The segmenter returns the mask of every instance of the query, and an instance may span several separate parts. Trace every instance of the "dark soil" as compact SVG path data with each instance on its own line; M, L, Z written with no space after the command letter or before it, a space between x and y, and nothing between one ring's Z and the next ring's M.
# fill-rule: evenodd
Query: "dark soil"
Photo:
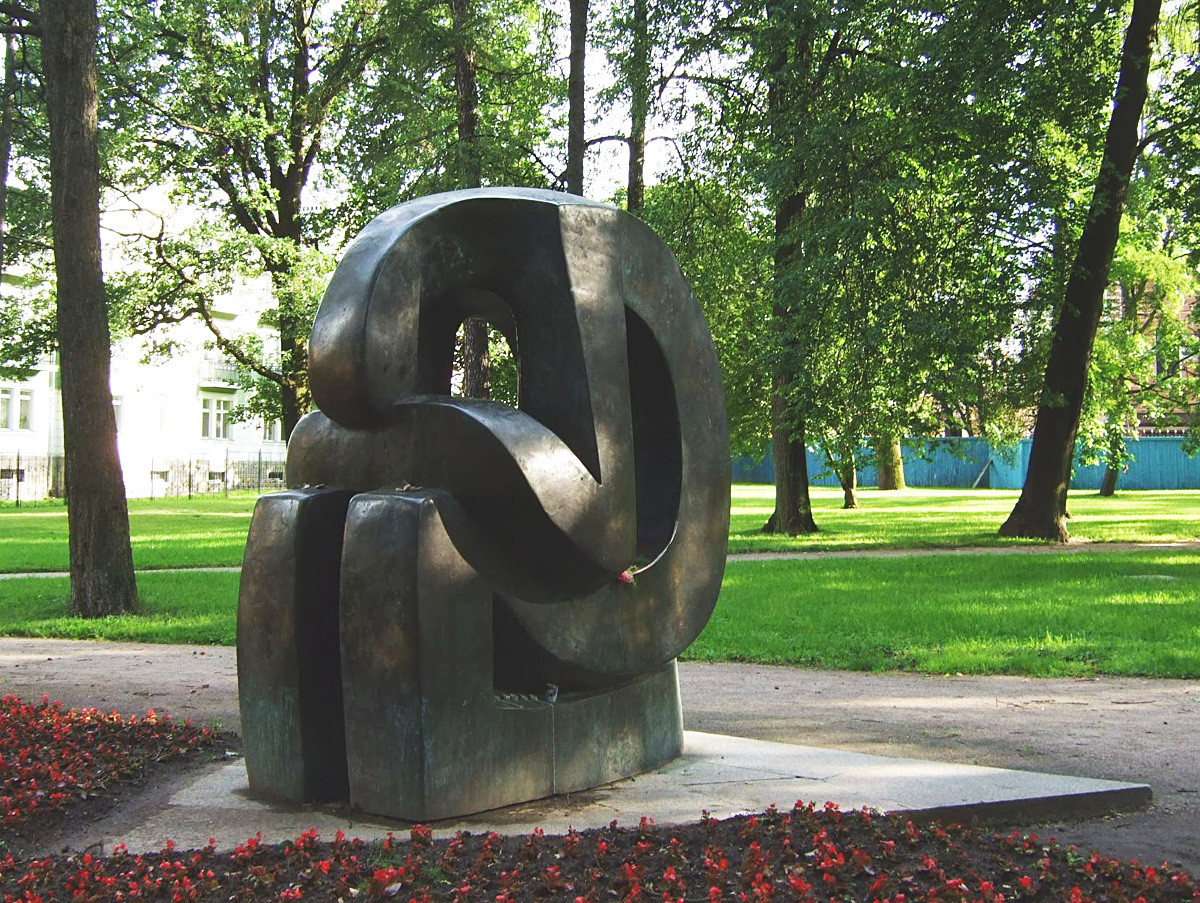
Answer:
M95 709L68 710L45 697L37 704L26 703L13 695L0 699L0 841L4 851L20 856L134 799L150 785L176 779L195 764L224 753L237 740L185 722L179 723L152 710L144 716L127 718Z
M82 854L37 860L0 862L0 889L7 900L171 900L393 900L498 903L560 900L590 903L637 901L879 901L883 903L926 901L1063 901L1067 903L1090 901L1200 901L1200 890L1189 875L1077 852L1017 834L993 835L958 826L918 826L903 818L809 807L661 829L646 820L637 828L615 827L549 838L538 831L524 838L461 833L436 840L428 827L417 825L404 842L391 837L373 844L341 837L323 843L310 831L288 844L267 846L252 838L229 853L217 853L212 846L198 851L177 851L169 843L157 854L132 855L118 847L108 858Z

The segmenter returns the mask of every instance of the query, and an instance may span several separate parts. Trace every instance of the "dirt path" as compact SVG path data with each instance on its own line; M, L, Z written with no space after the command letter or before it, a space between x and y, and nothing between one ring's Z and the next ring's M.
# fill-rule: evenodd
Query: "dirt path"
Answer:
M939 677L892 673L879 675L738 664L682 663L680 670L686 728L856 751L1147 782L1155 792L1154 807L1132 815L1032 829L1106 853L1157 863L1165 860L1200 873L1200 682L1119 678L1071 680L1006 677ZM0 691L34 699L46 694L71 706L91 705L131 713L153 708L238 731L236 655L230 647L195 647L0 638Z

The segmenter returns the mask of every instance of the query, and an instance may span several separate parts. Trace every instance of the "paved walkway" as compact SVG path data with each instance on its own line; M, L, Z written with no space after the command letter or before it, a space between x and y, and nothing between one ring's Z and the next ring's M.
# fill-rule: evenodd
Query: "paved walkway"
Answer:
M679 671L687 729L845 751L1148 783L1155 793L1152 807L1129 815L1049 824L1033 830L1125 858L1178 863L1200 876L1200 681L1132 679L1043 679L832 672L742 664L682 663ZM94 705L131 713L152 708L239 730L235 651L228 647L197 647L0 638L0 691L35 699L45 693L72 706Z
M1007 555L1146 550L1161 550L1200 551L1200 541L1146 542L1084 542L1072 541L1065 544L1049 543L1003 546L920 548L910 549L859 549L831 550L818 548L772 552L733 553L728 556L728 561L783 560L799 560L811 558L906 557L983 554ZM174 572L240 572L241 566L218 567L186 567L159 569L142 569L139 573L167 570ZM40 571L34 572L0 573L0 580L35 577L56 578L70 577L66 571Z

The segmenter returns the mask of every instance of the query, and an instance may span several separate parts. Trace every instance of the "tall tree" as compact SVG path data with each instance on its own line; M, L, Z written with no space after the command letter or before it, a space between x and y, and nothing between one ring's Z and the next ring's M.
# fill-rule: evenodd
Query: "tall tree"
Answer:
M651 47L649 23L649 0L632 0L627 82L630 92L630 129L628 143L627 189L626 193L627 209L631 212L640 211L645 204L645 164L646 130L651 98Z
M1077 443L1077 458L1081 463L1106 465L1099 495L1114 495L1119 477L1135 454L1125 441L1143 426L1178 428L1186 426L1197 399L1200 379L1194 368L1200 357L1200 341L1189 329L1186 299L1195 297L1200 285L1200 277L1191 263L1182 239L1192 231L1180 211L1171 209L1161 153L1146 152L1131 183L1110 275L1110 288L1090 361L1088 382Z
M308 406L306 339L330 262L342 243L383 209L413 196L479 184L548 184L551 167L540 160L548 103L558 86L549 74L550 22L533 2L482 0L355 0L330 6L268 0L189 0L151 15L140 1L112 0L127 28L113 30L109 49L137 115L145 181L171 184L176 195L209 215L201 224L182 230L170 223L130 245L150 255L144 267L124 281L137 331L156 334L161 325L196 316L210 328L217 346L255 376L256 413L275 407L288 430ZM262 321L279 332L278 348L262 347L256 337L228 335L212 310L213 298L239 274L269 273L274 298Z
M476 25L472 0L451 0L454 38L455 82L458 139L456 176L460 188L479 188L482 184L482 163L479 150L478 130L479 120L478 111L479 97L477 76ZM472 316L463 323L463 347L464 393L467 397L488 398L488 336L486 320Z
M121 92L140 117L144 179L168 184L197 208L217 208L270 275L275 305L269 318L278 334L278 348L264 353L224 332L208 298L196 291L187 295L191 309L147 310L143 328L186 316L197 316L209 327L217 347L275 387L286 435L307 408L307 340L313 299L298 295L295 277L305 255L330 236L334 224L306 208L315 169L329 159L329 137L343 127L346 94L387 45L388 28L407 12L401 6L356 0L329 9L294 0L218 0L160 8L119 0L110 13L126 25L110 32L108 48ZM163 257L167 245L151 241L144 245L158 254L154 269L180 272L177 262Z
M100 198L95 49L98 26L95 0L55 0L42 4L43 61L50 135L50 153L59 358L62 388L71 576L71 611L80 616L93 617L135 610L137 599L124 486L117 449L116 426L109 381L110 359L109 333L100 252Z
M1066 505L1076 439L1087 381L1088 365L1099 322L1113 254L1117 242L1125 197L1138 150L1138 127L1147 96L1154 33L1160 16L1161 0L1134 0L1121 57L1119 73L1105 144L1086 223L1081 235L1055 329L1036 420L1026 480L1014 509L1000 529L1000 535L1067 541Z
M778 344L772 401L772 448L776 471L775 508L762 530L792 535L817 532L808 487L806 417L794 409L793 388L797 371L793 336L787 328L788 312L794 301L794 263L799 244L799 223L810 193L797 143L798 131L809 123L812 105L823 92L841 42L840 28L827 29L807 10L800 10L796 21L789 21L778 4L767 3L762 27L753 51L765 59L767 127L773 147L768 189L774 211L773 300L772 314Z
M586 79L585 72L589 10L589 0L569 0L570 35L568 90L568 112L567 161L565 179L566 191L578 195L584 195L584 158L586 147Z
M733 172L723 176L693 180L674 173L647 188L645 205L639 213L671 248L697 296L711 330L720 366L728 416L731 446L735 454L760 455L769 436L771 382L767 365L770 336L766 329L771 307L771 233L769 220L755 202L752 187L735 181Z

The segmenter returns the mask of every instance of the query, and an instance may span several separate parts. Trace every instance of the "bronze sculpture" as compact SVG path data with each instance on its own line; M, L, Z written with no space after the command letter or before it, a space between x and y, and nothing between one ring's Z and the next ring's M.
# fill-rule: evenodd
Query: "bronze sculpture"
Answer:
M351 244L330 282L314 324L309 379L318 410L302 419L288 443L287 492L262 497L254 514L244 565L239 610L239 686L250 789L289 800L342 798L373 813L423 820L457 815L599 784L652 768L678 755L683 735L674 660L700 633L714 606L724 568L729 514L728 437L716 358L702 315L670 252L645 224L623 212L569 194L505 188L452 192L402 204L377 217ZM519 362L519 408L449 395L456 328L469 316L484 316L507 336Z

